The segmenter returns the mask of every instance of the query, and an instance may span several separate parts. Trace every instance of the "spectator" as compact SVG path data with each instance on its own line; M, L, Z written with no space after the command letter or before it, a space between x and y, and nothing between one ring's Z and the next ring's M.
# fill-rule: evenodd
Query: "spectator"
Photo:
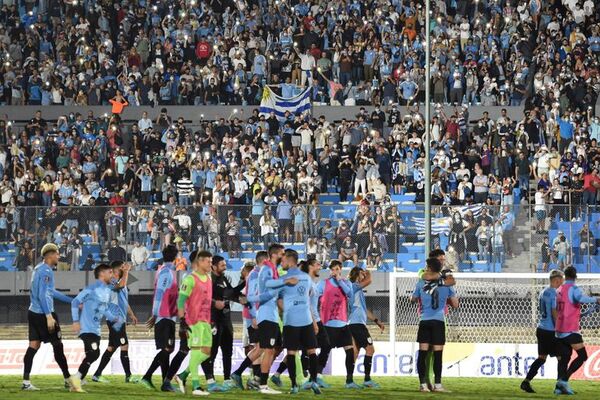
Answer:
M269 245L274 242L276 224L276 220L271 214L270 208L265 208L262 216L259 223L260 225L260 229L261 235L263 242L264 249L268 249Z
M226 247L230 257L235 258L239 257L239 253L241 252L241 242L240 237L241 225L236 217L234 212L230 212L228 216L228 221L225 226L226 238Z
M288 199L287 193L283 193L279 202L276 209L276 217L278 222L279 230L279 238L281 242L290 242L292 235L292 211L293 205Z
M146 246L142 246L142 244L138 241L136 241L132 250L131 251L131 260L134 270L138 271L147 270L147 262L150 256Z
M347 236L343 241L340 247L339 251L339 255L338 259L342 264L348 261L352 261L354 266L358 266L358 249L357 244L353 242L351 237Z
M127 253L125 249L119 245L117 239L113 239L112 241L111 239L111 245L107 253L107 257L109 261L109 262L118 261L126 261L127 259Z
M367 262L367 268L371 270L377 270L381 266L382 258L383 254L381 246L378 240L373 240L369 245L366 251L367 257L366 256Z

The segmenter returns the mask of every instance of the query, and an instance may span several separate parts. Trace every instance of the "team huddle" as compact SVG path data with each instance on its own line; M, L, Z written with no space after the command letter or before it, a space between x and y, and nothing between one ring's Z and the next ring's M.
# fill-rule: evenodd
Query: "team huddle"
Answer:
M311 389L316 394L329 387L322 375L332 348L343 348L346 355L346 389L378 388L370 376L374 346L366 324L371 320L383 331L384 326L367 308L363 290L372 282L370 272L357 268L352 269L347 280L342 277L342 264L335 260L329 265L330 277L319 282L321 266L317 260L299 261L298 252L273 243L268 250L257 252L255 263L248 263L242 270L242 282L234 288L225 276L226 260L205 251L193 251L190 255L192 270L178 285L174 262L178 252L175 246L163 248L163 263L156 272L152 314L145 326L154 329L155 344L158 351L145 374L137 382L149 389L155 389L152 377L157 369L161 369L161 391L186 393L186 383L191 380L191 394L198 395L227 391L235 388L257 390L264 394L278 394L282 392L268 386L269 375L274 361L284 349L287 354L270 379L273 386L282 387L281 374L288 369L292 394ZM30 344L24 359L23 390L38 390L29 380L34 357L42 342L52 344L56 360L63 373L66 387L76 392L84 392L81 386L92 364L100 357L101 323L106 318L109 332L109 343L91 380L95 382L105 382L102 373L117 348L121 347L121 358L126 382L133 382L130 368L126 327L127 317L135 324L138 320L128 304L127 282L129 266L125 263L100 264L94 271L95 281L73 299L55 290L53 271L58 261L58 249L53 243L42 247L43 262L35 268L32 277L31 304L28 316ZM53 302L54 298L71 304L73 328L83 342L85 357L76 373L70 375L62 346L60 328ZM233 330L230 313L230 302L237 302L243 306L245 359L232 373ZM365 349L364 364L364 382L360 385L354 382L355 363L360 349ZM220 348L223 359L223 384L216 383L213 365ZM179 321L179 346L177 354L171 359L174 350L177 321ZM201 365L206 379L206 388L200 386L199 369ZM252 368L252 375L244 384L242 376L247 368ZM188 368L181 372L182 363L189 354ZM305 382L297 382L302 375L307 378Z
M42 342L52 344L56 362L62 371L66 387L75 392L84 392L82 386L91 366L100 356L101 322L106 318L109 334L108 345L91 380L95 382L107 382L102 373L119 347L126 382L136 382L148 389L156 390L152 378L157 369L161 370L160 391L186 393L187 382L191 381L191 394L200 396L239 388L258 391L264 394L279 394L283 392L269 386L269 381L278 388L282 387L281 374L287 370L291 385L291 395L308 389L317 394L330 387L322 378L332 348L343 348L345 355L346 389L378 388L378 384L371 379L372 362L375 349L367 325L372 320L383 332L384 326L367 307L364 290L372 281L370 272L355 266L345 279L342 275L342 264L336 259L329 264L329 277L320 280L322 266L316 259L299 260L298 252L273 243L267 250L257 252L254 263L247 263L242 270L240 284L234 287L225 274L226 260L207 251L193 251L190 255L191 270L178 285L175 265L178 249L171 245L163 249L163 263L156 272L151 316L145 325L153 330L157 352L145 374L138 380L132 378L128 352L127 319L136 325L137 319L129 304L127 285L129 265L124 263L101 264L94 269L95 281L73 299L55 290L53 272L58 262L58 247L50 242L40 250L44 261L34 269L30 292L31 302L28 314L29 328L29 346L24 357L23 390L39 390L29 381L34 357ZM599 303L600 299L587 296L575 285L576 269L568 266L564 271L551 271L550 284L540 295L540 321L537 331L539 355L521 385L522 390L533 392L530 382L549 355L558 357L558 377L555 394L574 394L567 381L588 359L579 330L582 303ZM417 368L421 392L445 392L441 379L448 307L458 308L458 298L453 287L456 282L450 270L444 269L445 255L442 250L433 250L421 271L411 301L419 303L419 316ZM54 308L54 299L70 303L74 330L83 342L85 356L76 374L70 375L62 344L60 326ZM232 302L241 303L244 324L243 339L246 357L232 373L233 329L230 306ZM355 363L360 349L364 349L364 381L360 384L354 382ZM220 348L223 361L223 384L217 383L214 373L214 362ZM274 361L285 349L286 355L269 380ZM199 367L204 371L206 387L200 386ZM252 370L251 376L244 383L242 377L247 368ZM179 338L178 352L171 358L175 347L177 330ZM183 361L189 356L188 366L180 373ZM569 364L572 350L577 351L577 357Z

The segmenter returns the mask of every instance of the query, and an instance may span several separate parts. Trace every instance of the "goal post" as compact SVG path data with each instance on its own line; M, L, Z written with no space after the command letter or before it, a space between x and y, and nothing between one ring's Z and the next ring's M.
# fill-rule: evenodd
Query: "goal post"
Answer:
M536 343L535 331L539 318L538 304L540 292L549 285L549 273L455 273L456 283L455 289L459 300L458 310L449 310L446 317L447 327L447 342L460 343L492 343L521 344ZM397 343L404 342L415 342L419 323L418 306L409 301L418 279L417 273L393 272L389 274L389 340L391 347L391 359L396 361ZM592 312L581 319L581 330L587 344L600 344L600 312ZM596 274L579 274L576 282L586 295L600 296L600 276ZM592 305L582 305L582 314L591 309Z

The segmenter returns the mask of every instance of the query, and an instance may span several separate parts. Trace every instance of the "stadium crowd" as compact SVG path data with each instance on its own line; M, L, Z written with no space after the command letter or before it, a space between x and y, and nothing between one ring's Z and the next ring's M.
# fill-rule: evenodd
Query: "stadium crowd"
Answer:
M112 114L70 113L48 122L39 110L24 127L13 123L7 115L0 119L0 203L0 240L18 243L24 267L33 265L32 238L40 234L76 252L81 246L80 233L110 249L114 239L159 249L173 242L189 250L200 243L214 251L225 250L240 254L240 232L244 224L265 247L277 239L306 244L306 253L328 255L331 248L339 251L340 261L372 258L370 265L377 266L386 252L395 250L396 240L386 240L386 234L400 232L406 222L389 206L389 194L416 193L416 201L424 199L424 120L420 106L423 86L423 8L416 2L397 2L382 7L366 2L315 4L198 2L125 3L97 2L89 8L83 3L38 1L4 6L0 9L3 104L112 105ZM438 205L489 204L490 217L453 215L451 240L461 260L464 252L503 249L510 256L510 234L515 224L502 206L513 206L515 188L519 199L535 204L539 232L546 232L547 217L558 214L563 221L581 217L581 206L597 204L600 124L593 110L599 90L597 77L600 49L597 8L592 2L480 1L469 7L465 1L434 2L432 88L435 101L432 124L432 203ZM239 112L212 120L185 121L161 105L192 104L259 104L264 84L286 97L313 84L313 99L328 94L332 103L375 105L339 122L308 115L243 115ZM365 201L353 219L334 226L320 217L319 193L339 193L339 201ZM499 118L469 119L469 103L521 105L526 109L521 120L512 120L504 110ZM121 120L122 108L139 104L160 104L155 115L144 114L138 121ZM551 212L546 212L547 204L571 205ZM33 205L46 207L42 212L21 207ZM247 205L241 212L230 213L236 205ZM531 180L539 189L530 197ZM455 103L452 112L440 104Z
M312 100L329 104L364 105L423 102L424 96L424 7L421 1L341 0L331 2L301 1L117 1L4 1L0 11L1 104L58 105L107 105L119 90L130 105L259 104L263 85L270 85L286 98L310 86ZM432 1L432 91L435 102L515 106L528 101L538 105L544 100L560 102L563 109L568 97L573 106L581 109L594 102L598 89L598 55L600 51L599 11L593 0L483 0L472 3L465 0Z

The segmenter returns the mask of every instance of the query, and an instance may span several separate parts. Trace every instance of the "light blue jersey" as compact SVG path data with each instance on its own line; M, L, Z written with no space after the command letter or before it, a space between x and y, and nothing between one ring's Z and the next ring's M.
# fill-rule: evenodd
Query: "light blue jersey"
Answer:
M248 313L247 315L251 318L244 318L249 322L251 327L252 319L257 319L258 302L250 302L250 297L254 298L258 296L258 282L259 268L254 268L248 275L246 284L247 290L247 297L249 302Z
M317 289L318 285L317 281L312 281L312 289L310 299L310 308L313 318L316 322L320 322L321 320L319 310L319 300L320 296Z
M351 299L350 308L349 324L358 324L367 325L367 311L365 295L363 289L359 283L353 283L352 286L353 294Z
M155 285L155 291L152 310L152 314L156 319L156 323L165 318L175 321L177 316L176 308L176 304L178 293L178 288L175 275L174 276L175 266L172 262L166 262L159 269L156 274Z
M279 316L277 302L277 285L273 286L273 284L279 280L273 279L273 271L269 266L263 265L258 274L257 282L258 290L255 296L251 296L248 300L252 302L259 302L259 307L257 313L257 322L270 321L275 323L279 323Z
M54 299L67 303L71 303L72 298L61 293L55 289L54 274L52 269L47 263L42 263L34 268L31 279L30 298L30 305L29 310L34 313L48 315L54 312Z
M120 330L125 320L109 310L109 305L111 294L111 286L100 281L96 281L87 287L74 298L71 304L71 310L73 322L80 322L80 330L79 335L88 333L100 336L102 318L104 317L108 320L115 323L113 328ZM79 308L81 304L83 306L81 312Z
M121 317L126 321L127 313L129 308L128 299L128 288L125 286L121 288L118 287L119 280L113 278L109 286L111 290L109 309L112 313Z
M435 286L427 291L423 289L425 282L424 280L419 280L416 285L415 289L412 296L420 300L420 312L422 321L433 320L445 321L445 311L447 300L456 296L454 289L447 286Z
M538 326L538 328L554 332L555 330L555 324L554 319L552 314L552 310L556 309L556 289L552 287L547 287L540 293L539 298L539 305L538 303L540 319Z
M289 269L286 275L282 279L298 278L297 284L292 286L283 286L279 292L279 297L283 299L283 322L284 326L303 327L312 324L313 320L311 312L310 304L313 285L311 278L308 274L295 267Z

